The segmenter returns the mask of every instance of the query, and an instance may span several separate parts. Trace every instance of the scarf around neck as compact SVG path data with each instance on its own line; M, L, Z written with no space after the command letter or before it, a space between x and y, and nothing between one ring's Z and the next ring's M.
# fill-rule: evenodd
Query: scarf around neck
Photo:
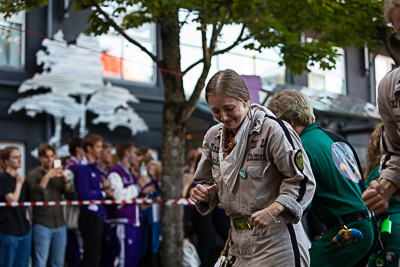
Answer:
M258 123L260 123L259 127L261 127L260 121L264 118L266 114L274 116L273 113L266 108L257 104L252 104L248 113L241 125L239 130L234 138L230 143L235 143L233 148L227 156L223 149L223 139L221 135L220 142L219 158L220 164L220 169L223 180L227 187L232 193L241 166L245 155L248 137L252 128L258 126Z

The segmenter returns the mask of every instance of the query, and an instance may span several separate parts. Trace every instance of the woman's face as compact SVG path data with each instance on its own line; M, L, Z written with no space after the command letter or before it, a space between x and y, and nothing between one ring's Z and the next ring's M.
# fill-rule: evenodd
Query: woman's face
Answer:
M9 159L5 161L5 162L7 166L12 168L13 169L17 169L21 167L22 165L22 159L20 151L18 149L14 149L10 154L10 155Z
M155 172L154 160L150 160L146 165L147 169L147 171L150 175L154 176Z
M235 98L220 95L216 96L208 96L208 103L215 118L216 119L224 124L227 128L231 130L235 133L239 130L240 126L248 112L248 101L244 102Z

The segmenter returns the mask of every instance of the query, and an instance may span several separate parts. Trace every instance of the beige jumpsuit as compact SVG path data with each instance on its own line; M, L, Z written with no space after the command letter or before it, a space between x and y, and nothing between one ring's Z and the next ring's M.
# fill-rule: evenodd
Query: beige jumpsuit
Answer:
M231 218L232 234L228 257L235 256L237 260L233 266L249 266L253 267L278 266L282 267L309 266L309 257L304 230L300 222L304 210L312 200L315 188L315 180L307 157L302 147L300 139L293 129L285 122L293 141L295 149L291 145L282 128L275 120L263 116L258 122L261 126L255 127L256 123L252 124L243 162L237 162L245 172L245 178L237 178L231 192L221 177L219 159L220 143L222 124L214 126L207 132L203 142L203 154L194 177L194 182L206 186L213 185L213 177L218 185L218 190L209 191L209 203L202 202L196 206L200 213L204 215L210 212L220 202L228 216L245 215L250 217L254 213L268 206L276 200L288 209L276 217L282 222L269 224L266 229L251 229L239 231L235 229ZM295 155L298 149L303 151L304 170L302 172L296 165Z
M384 124L384 128L381 148L382 152L381 168L380 173L380 179L384 178L394 183L400 189L400 68L397 68L387 74L382 80L379 85L378 98L378 106L380 115ZM398 190L393 197L400 198L400 191Z

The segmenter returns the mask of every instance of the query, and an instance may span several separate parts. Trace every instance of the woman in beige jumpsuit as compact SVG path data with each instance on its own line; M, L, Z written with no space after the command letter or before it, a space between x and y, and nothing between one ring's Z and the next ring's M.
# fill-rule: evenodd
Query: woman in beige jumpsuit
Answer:
M216 120L220 122L209 130L204 137L202 156L193 180L197 185L194 189L191 197L200 213L204 215L209 213L219 202L231 220L232 231L228 254L228 258L235 258L234 266L279 266L296 267L309 265L309 258L305 234L300 222L303 212L310 202L314 194L315 182L307 156L303 151L300 139L290 125L277 119L268 109L251 103L248 90L241 76L231 70L219 71L212 77L206 88L206 99Z

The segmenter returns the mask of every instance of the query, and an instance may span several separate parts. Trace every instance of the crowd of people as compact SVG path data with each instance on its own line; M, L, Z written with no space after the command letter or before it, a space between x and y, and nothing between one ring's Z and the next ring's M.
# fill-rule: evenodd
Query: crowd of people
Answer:
M85 267L142 266L157 266L161 237L161 228L158 204L148 205L131 204L109 205L90 204L78 206L65 206L55 205L26 207L22 206L12 207L4 207L0 209L0 267L27 267L31 265L35 267L49 266L54 267ZM81 200L102 200L106 199L129 200L140 198L160 198L161 164L155 161L148 147L137 147L131 142L122 141L115 146L116 164L113 166L112 144L103 141L101 135L89 134L82 138L72 138L69 142L70 156L58 160L55 148L46 142L38 146L38 157L40 165L28 172L25 179L18 171L22 164L21 152L18 147L10 146L3 149L0 155L5 168L0 174L0 202L7 202Z

